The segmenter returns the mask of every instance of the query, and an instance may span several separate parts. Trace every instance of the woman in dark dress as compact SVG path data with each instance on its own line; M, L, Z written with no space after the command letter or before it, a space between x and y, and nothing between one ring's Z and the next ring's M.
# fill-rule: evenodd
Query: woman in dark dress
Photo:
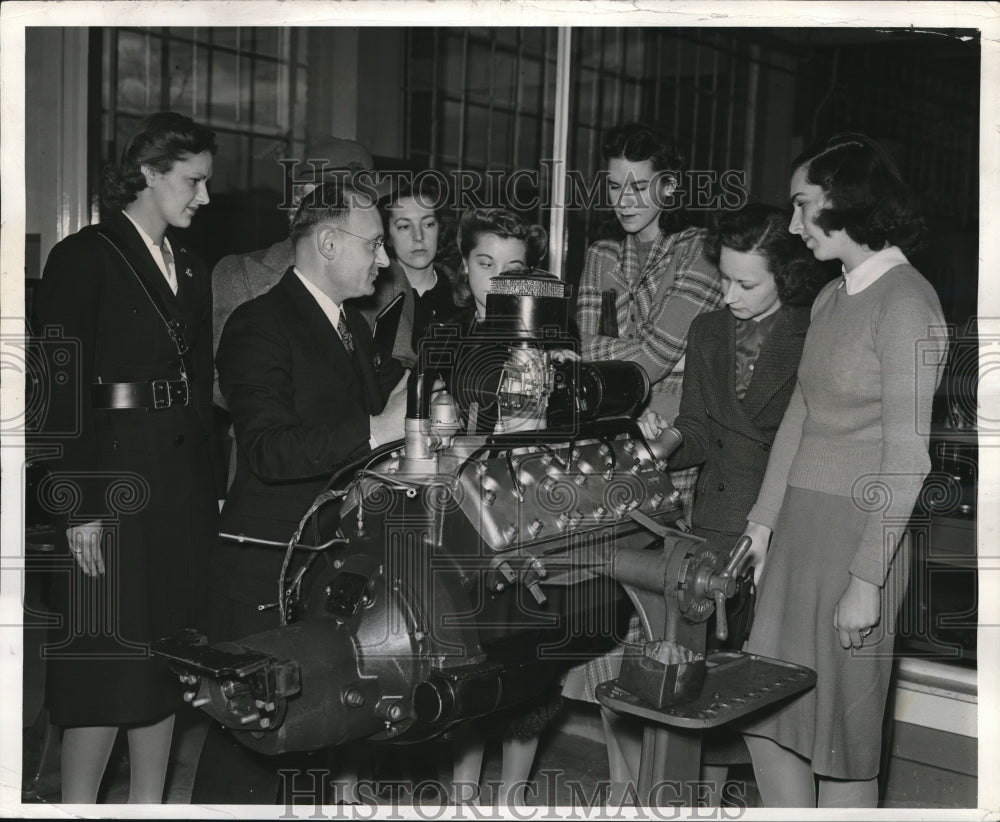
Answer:
M73 392L55 392L46 425L50 431L74 432L60 437L61 456L53 461L45 499L64 529L67 565L52 582L61 622L48 647L47 702L53 723L62 727L62 802L94 803L117 732L128 729L132 803L161 803L173 725L182 692L160 658L150 656L147 643L174 631L199 624L195 610L200 600L203 551L217 535L217 464L211 425L212 368L211 293L208 271L176 230L188 227L198 209L209 202L207 190L216 146L213 132L178 113L154 113L139 123L125 146L120 166L107 175L107 219L61 241L50 253L36 300L37 327L69 339L76 358L68 370L79 376Z

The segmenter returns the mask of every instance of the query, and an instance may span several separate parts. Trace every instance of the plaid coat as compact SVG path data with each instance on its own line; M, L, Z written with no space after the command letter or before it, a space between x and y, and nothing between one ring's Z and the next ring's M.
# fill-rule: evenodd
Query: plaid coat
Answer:
M577 313L584 359L593 360L627 360L637 362L647 371L652 388L651 407L670 420L678 413L688 330L694 316L723 306L723 293L718 269L704 254L705 229L689 228L674 234L658 234L640 272L635 236L627 235L624 241L602 240L589 247L579 289ZM614 288L618 336L604 336L600 327L602 293Z

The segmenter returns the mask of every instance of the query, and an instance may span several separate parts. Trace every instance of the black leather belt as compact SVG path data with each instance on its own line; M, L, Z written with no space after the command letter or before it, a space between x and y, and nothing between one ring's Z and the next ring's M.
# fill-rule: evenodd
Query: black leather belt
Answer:
M174 406L187 406L190 402L189 382L185 379L171 380L160 379L144 382L96 383L92 385L92 404L95 409L134 409L161 410Z

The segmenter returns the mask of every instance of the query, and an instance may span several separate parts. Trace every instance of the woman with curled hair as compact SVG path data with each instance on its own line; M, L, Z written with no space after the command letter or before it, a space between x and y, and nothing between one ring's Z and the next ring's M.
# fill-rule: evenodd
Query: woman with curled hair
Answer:
M518 425L518 419L502 418L497 402L483 401L498 393L502 370L511 355L508 345L476 342L474 338L482 334L491 279L499 275L532 268L544 257L547 239L545 229L527 223L515 213L502 208L472 208L464 213L459 223L458 244L462 261L458 279L458 293L465 306L454 319L461 330L461 342L456 354L454 370L444 376L463 418L471 425L473 403L478 404L476 433L496 433L502 425ZM503 750L501 781L495 801L502 807L524 804L526 784L534 759L540 733L561 707L561 698L557 689L526 705L518 705L453 732L454 766L453 784L454 798L460 802L469 799L464 789L480 781L485 739L503 736Z
M105 218L56 244L48 257L35 305L38 328L54 328L74 343L71 372L80 375L73 391L55 393L45 424L62 449L50 465L53 479L73 483L77 496L74 509L61 512L60 542L68 567L53 578L53 596L62 624L51 638L46 699L52 723L62 727L62 802L94 803L118 730L127 728L130 756L130 803L161 803L176 708L182 704L180 687L161 658L149 655L148 643L173 632L200 624L196 608L203 599L204 552L217 535L219 476L212 428L212 300L208 271L178 230L188 227L199 208L210 203L207 189L217 145L212 131L177 113L160 112L138 122L122 153L120 164L107 174Z
M817 687L742 722L763 802L769 806L876 807L882 726L892 666L896 614L908 580L909 546L905 528L930 463L927 451L932 400L948 350L943 316L935 289L909 262L902 248L914 240L919 226L895 162L881 147L862 134L842 134L794 161L789 195L794 209L789 226L818 260L839 260L844 275L824 287L814 302L794 393L775 439L762 486L746 524L759 583L756 615L746 651L807 666L817 671Z
M726 308L698 315L691 324L679 415L670 426L655 412L649 411L640 422L647 436L658 437L671 469L700 466L691 523L695 532L728 553L744 530L746 517L760 487L772 443L795 385L795 374L809 322L810 303L829 275L787 229L787 214L778 208L752 203L740 211L723 213L709 233L706 244L707 257L719 266Z

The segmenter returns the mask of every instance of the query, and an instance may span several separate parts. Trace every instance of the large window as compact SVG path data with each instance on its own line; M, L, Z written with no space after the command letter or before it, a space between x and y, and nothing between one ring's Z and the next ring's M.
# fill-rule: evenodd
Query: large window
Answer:
M573 28L572 33L567 168L578 171L588 186L601 166L600 145L602 132L614 123L646 118L660 122L676 140L690 167L710 170L745 169L752 153L752 109L756 101L760 48L751 38L736 31L621 28ZM519 169L540 171L543 160L553 157L557 32L551 28L502 28L412 29L407 32L407 158L416 167L512 173ZM578 277L586 247L599 231L600 215L587 208L568 209L563 271L571 282ZM519 202L532 202L531 194L540 193L540 204L526 216L547 224L546 193L518 190ZM539 174L540 183L547 184L546 174Z
M306 32L300 28L105 28L101 45L103 69L100 154L103 161L116 160L132 127L146 114L160 110L175 110L192 117L215 130L219 146L209 190L216 204L191 229L209 263L228 251L247 251L259 247L260 238L281 232L283 216L277 207L285 185L278 157L302 156L305 131L306 75Z

